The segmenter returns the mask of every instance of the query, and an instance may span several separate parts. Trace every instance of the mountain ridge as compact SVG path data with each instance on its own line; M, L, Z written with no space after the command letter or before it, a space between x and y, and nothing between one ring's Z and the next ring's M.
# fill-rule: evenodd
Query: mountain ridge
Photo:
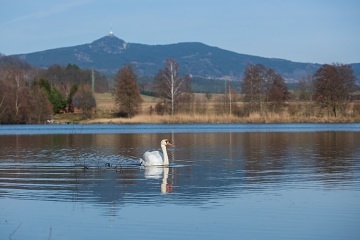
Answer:
M110 34L88 43L74 46L51 49L30 53L13 55L37 67L45 68L55 64L64 65L71 64L75 64L82 68L92 68L102 72L108 75L113 75L125 64L133 64L139 76L153 76L162 68L166 59L173 58L178 62L181 73L188 73L194 76L205 78L239 80L242 78L244 70L248 64L262 64L273 69L285 78L288 82L294 81L309 74L312 74L322 65L317 63L303 63L277 58L268 58L238 53L212 46L199 42L187 42L162 45L150 45L138 43L128 43L112 34ZM360 62L351 64L357 79L360 79Z

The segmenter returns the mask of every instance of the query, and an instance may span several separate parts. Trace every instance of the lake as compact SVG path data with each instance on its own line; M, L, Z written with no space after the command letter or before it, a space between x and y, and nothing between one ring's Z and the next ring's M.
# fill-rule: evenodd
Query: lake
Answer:
M360 124L139 124L129 125L123 124L65 125L0 125L0 239L205 239L360 239ZM145 151L160 149L160 141L165 138L170 139L174 145L168 148L170 167L139 167L139 160Z

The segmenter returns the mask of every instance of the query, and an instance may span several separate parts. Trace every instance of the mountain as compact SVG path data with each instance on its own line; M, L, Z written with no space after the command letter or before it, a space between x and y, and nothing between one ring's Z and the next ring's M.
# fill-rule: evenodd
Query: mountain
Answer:
M267 58L249 55L241 54L196 42L192 42L163 45L150 45L134 43L128 43L112 34L103 37L88 44L54 49L31 53L14 55L35 66L45 68L54 64L65 65L70 64L75 64L82 68L91 68L96 69L108 75L113 75L125 64L130 63L134 65L139 76L154 76L163 66L166 59L173 58L178 62L182 73L189 73L194 76L206 78L226 79L237 80L242 78L245 67L250 63L255 64L262 64L273 69L280 74L288 81L299 79L307 74L313 74L321 64L292 62L288 60L271 58ZM360 63L353 64L353 68L359 80L360 72Z

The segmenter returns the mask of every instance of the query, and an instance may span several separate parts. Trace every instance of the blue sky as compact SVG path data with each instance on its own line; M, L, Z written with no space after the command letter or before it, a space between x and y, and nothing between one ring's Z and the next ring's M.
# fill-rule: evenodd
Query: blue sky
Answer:
M0 52L7 55L25 53L88 43L106 35L112 30L116 36L130 43L157 44L167 44L181 42L201 42L205 44L240 53L273 58L280 58L298 62L327 63L360 63L360 1L356 0L61 0L33 0L29 1L17 0L0 0Z

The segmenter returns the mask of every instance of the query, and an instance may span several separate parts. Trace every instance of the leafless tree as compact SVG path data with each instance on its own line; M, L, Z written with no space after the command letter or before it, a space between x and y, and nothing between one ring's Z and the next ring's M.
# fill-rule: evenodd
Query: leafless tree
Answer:
M280 110L290 97L290 93L286 84L282 76L281 76L272 69L270 67L267 72L268 83L267 96L267 100L266 98L267 103L271 106L273 111L277 111Z
M317 71L314 75L313 78L315 89L314 99L323 107L328 108L328 114L331 115L331 113L336 117L340 108L344 106L350 99L349 94L354 90L355 84L355 77L351 65L337 64L330 65L328 64L323 64Z
M78 89L73 98L73 106L78 108L82 110L83 115L85 118L89 118L92 116L92 112L96 107L96 101L91 89L90 85L81 84Z
M164 69L160 70L154 80L154 89L158 96L162 98L166 101L170 101L170 108L172 117L177 110L178 101L183 97L184 93L189 93L189 87L191 90L190 77L191 76L187 75L185 77L181 77L179 73L179 65L175 60L170 58L165 61Z
M286 84L283 78L272 69L259 64L254 65L250 63L245 70L244 77L241 84L242 88L242 92L245 96L245 100L248 101L250 106L249 109L250 112L259 110L262 115L269 102L273 105L280 106L289 99L289 92Z
M264 99L263 94L264 93L265 79L264 72L265 74L265 66L258 64L257 65L249 64L246 68L245 70L244 77L241 84L242 88L242 92L245 96L245 100L249 103L249 111L251 112L260 110L258 111L262 112L262 107Z
M53 113L51 104L49 101L47 94L44 89L43 89L38 85L40 84L34 84L31 88L31 96L32 96L29 100L31 103L32 107L31 111L29 115L31 119L31 123L43 123L47 120L51 119Z
M13 57L0 57L0 123L41 123L50 118L52 113L46 94L38 89L33 88L35 83L34 78L39 71L25 62Z
M25 123L29 121L29 114L31 111L31 102L28 100L32 98L30 92L28 85L27 76L31 68L28 64L24 63L17 59L10 57L2 57L0 63L0 72L1 104L0 108L1 117L0 121L6 123Z

